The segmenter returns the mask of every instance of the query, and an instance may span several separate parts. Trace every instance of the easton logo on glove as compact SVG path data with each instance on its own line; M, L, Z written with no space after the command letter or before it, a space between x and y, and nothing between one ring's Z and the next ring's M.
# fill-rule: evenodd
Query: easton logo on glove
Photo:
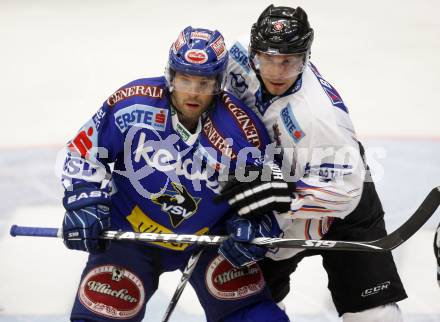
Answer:
M62 226L64 242L67 248L84 251L91 253L97 253L105 251L108 247L110 242L100 238L101 233L110 228L110 197L107 191L100 190L94 185L90 183L86 183L74 186L70 189L65 191L65 195L63 199L63 204L66 210Z
M87 184L85 183L83 184L75 185L69 189L65 191L65 195L63 199L63 204L66 210L74 210L82 208L86 206L98 204L106 205L110 205L110 196L108 191L99 189L92 183Z
M87 198L109 198L109 194L108 193L104 191L96 190L97 191L82 192L78 194L69 196L67 199L67 204L71 204L82 199Z

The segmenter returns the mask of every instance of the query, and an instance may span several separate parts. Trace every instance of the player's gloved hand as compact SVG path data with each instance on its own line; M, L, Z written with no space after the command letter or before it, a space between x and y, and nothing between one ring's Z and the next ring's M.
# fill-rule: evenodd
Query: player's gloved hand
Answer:
M255 179L249 182L241 182L235 178L231 180L225 185L220 194L215 199L215 201L227 200L228 202L237 213L245 218L250 218L262 216L270 211L274 210L280 213L286 212L290 210L291 203L294 198L295 184L292 182L287 183L284 179L283 174L279 166L270 161L261 166L249 166L244 169L247 177L250 171L255 171L259 174Z
M105 251L108 247L110 241L98 238L101 232L110 228L110 197L108 192L100 189L90 183L73 185L71 190L66 190L63 200L63 204L66 210L62 226L64 242L67 248L86 251L92 254Z
M264 258L269 248L248 243L257 237L278 237L282 232L275 218L272 214L267 214L257 219L251 220L236 216L235 216L227 221L227 228L230 238L229 238L223 242L219 249L219 253L235 267L250 265Z
M440 288L440 222L437 228L434 240L434 251L437 261L437 280Z

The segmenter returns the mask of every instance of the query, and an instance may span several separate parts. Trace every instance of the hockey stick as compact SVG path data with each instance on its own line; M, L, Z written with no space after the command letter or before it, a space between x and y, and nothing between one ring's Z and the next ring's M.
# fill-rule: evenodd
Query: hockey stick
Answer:
M182 274L179 284L178 284L165 313L162 319L162 322L168 322L171 315L174 310L181 295L188 281L191 276L194 269L203 251L203 247L195 250L189 259L185 268Z
M268 247L312 249L351 251L386 252L397 247L408 239L419 230L434 213L440 204L440 187L435 187L428 195L416 211L405 223L392 233L382 238L372 241L366 241L362 242L354 241L322 240L287 239L277 238L255 238L252 243L258 245ZM228 236L194 235L160 234L152 233L142 233L115 231L106 231L100 237L104 239L117 240L134 240L148 242L183 243L187 244L210 245L220 245ZM55 228L44 228L22 227L13 225L10 232L12 236L29 236L52 237L61 237L61 231Z

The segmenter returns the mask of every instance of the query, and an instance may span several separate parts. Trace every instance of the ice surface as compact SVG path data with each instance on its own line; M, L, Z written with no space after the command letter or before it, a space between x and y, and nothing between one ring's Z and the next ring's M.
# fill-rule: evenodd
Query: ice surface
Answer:
M0 36L2 40L0 89L2 93L0 139L0 322L32 321L66 321L85 255L67 251L59 240L8 237L10 224L59 226L62 216L60 202L62 191L53 170L58 148L62 145L117 87L135 78L160 75L163 71L169 46L181 29L187 25L220 29L228 42L248 32L252 23L269 2L261 0L212 2L178 1L153 2L140 0L77 2L62 0L22 1L0 0ZM394 230L411 214L433 186L440 185L440 111L438 101L440 89L440 21L438 17L440 2L433 0L386 1L372 0L367 2L308 0L295 1L279 0L276 5L299 5L306 9L316 33L312 59L326 78L337 88L348 106L357 131L364 138L378 188L385 209L388 229ZM400 303L407 322L440 321L440 291L435 280L435 264L432 252L432 240L434 229L439 220L438 212L421 231L393 253L410 298ZM338 321L326 287L327 280L318 257L303 260L292 280L293 291L286 301L288 313L298 321ZM148 305L147 313L151 321L159 321L179 279L179 273L170 273L162 276L160 289ZM187 287L170 321L205 321L192 289Z
M57 153L56 149L30 148L24 149L0 149L0 197L2 195L0 225L0 254L2 261L0 268L0 321L61 321L66 320L79 278L80 272L86 258L84 253L67 251L60 240L39 238L12 238L7 234L11 224L49 226L59 226L63 213L60 202L62 191L53 172L53 167ZM374 166L372 170L386 211L386 219L389 230L394 230L414 211L432 187L440 184L440 141L402 140L366 140L365 145ZM407 322L440 321L440 292L435 279L435 264L432 247L434 229L439 220L438 212L419 232L406 243L393 252L400 273L410 298L400 303ZM321 267L319 257L304 259L292 279L292 291L286 300L287 312L301 321L338 321L326 287L327 279L325 272ZM162 275L160 288L146 308L152 321L159 321L178 282L181 274L175 272ZM173 321L204 321L203 314L191 286L187 287L173 315Z

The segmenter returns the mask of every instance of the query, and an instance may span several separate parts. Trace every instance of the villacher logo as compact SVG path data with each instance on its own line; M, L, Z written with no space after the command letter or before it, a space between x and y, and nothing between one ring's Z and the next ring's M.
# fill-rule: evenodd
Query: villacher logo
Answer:
M138 276L125 269L111 265L106 265L93 268L82 280L78 293L79 300L89 310L101 316L118 319L128 319L133 317L140 311L143 306L145 295L144 287Z
M224 300L245 298L257 294L263 290L265 283L262 272L257 264L253 264L247 267L235 268L222 256L216 256L210 263L206 271L205 280L207 288L211 295L218 299Z

